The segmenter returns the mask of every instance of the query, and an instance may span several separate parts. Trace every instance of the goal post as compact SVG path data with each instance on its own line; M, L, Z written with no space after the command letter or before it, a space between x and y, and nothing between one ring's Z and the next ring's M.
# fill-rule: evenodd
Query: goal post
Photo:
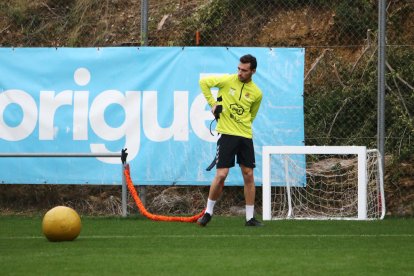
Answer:
M380 155L377 150L368 150L363 146L264 146L262 152L262 164L263 220L282 219L353 219L357 220L382 219L385 214L385 206L382 165Z

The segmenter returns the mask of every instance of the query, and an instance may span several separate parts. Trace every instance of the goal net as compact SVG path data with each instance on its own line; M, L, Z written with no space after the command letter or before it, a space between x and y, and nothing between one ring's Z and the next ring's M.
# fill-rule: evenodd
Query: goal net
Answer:
M263 146L263 220L280 219L353 219L357 220L376 219L383 219L385 214L385 206L382 168L380 155L378 150L368 150L364 147L350 146Z

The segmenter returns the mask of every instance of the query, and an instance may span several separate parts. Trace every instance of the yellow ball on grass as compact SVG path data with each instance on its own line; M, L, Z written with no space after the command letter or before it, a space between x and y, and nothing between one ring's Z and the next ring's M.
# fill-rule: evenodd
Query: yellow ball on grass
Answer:
M43 218L42 225L42 229L43 233L49 241L71 241L77 238L80 233L81 229L81 220L79 216L76 211L69 207L63 206L58 206L53 208L46 213Z

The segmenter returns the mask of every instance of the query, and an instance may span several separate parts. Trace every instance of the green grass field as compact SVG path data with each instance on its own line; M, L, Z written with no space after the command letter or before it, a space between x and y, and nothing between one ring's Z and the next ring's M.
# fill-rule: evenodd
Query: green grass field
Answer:
M265 226L260 228L245 228L243 217L215 217L207 227L201 228L195 224L154 222L141 217L119 218L105 218L83 217L81 235L73 242L49 242L41 233L41 217L2 216L0 220L0 275L248 275L414 275L414 219L386 219L382 221L279 221L265 222Z

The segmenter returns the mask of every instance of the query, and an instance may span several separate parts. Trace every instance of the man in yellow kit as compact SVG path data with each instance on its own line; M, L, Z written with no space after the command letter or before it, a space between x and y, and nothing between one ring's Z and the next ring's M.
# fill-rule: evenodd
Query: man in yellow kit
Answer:
M244 182L244 192L246 207L246 226L262 226L262 223L254 219L255 185L253 171L255 167L255 159L253 142L252 137L252 123L255 118L260 106L262 98L262 92L252 80L252 76L256 72L257 62L255 57L251 55L245 55L240 58L240 62L238 66L238 74L226 75L218 77L208 77L200 80L200 86L203 93L214 114L218 121L216 129L220 136L217 142L217 148L215 160L216 166L216 174L211 184L207 204L206 213L196 222L201 226L206 226L211 219L216 201L222 193L225 181L231 167L235 165L235 156L240 167ZM219 88L217 100L213 97L210 89L213 87Z

